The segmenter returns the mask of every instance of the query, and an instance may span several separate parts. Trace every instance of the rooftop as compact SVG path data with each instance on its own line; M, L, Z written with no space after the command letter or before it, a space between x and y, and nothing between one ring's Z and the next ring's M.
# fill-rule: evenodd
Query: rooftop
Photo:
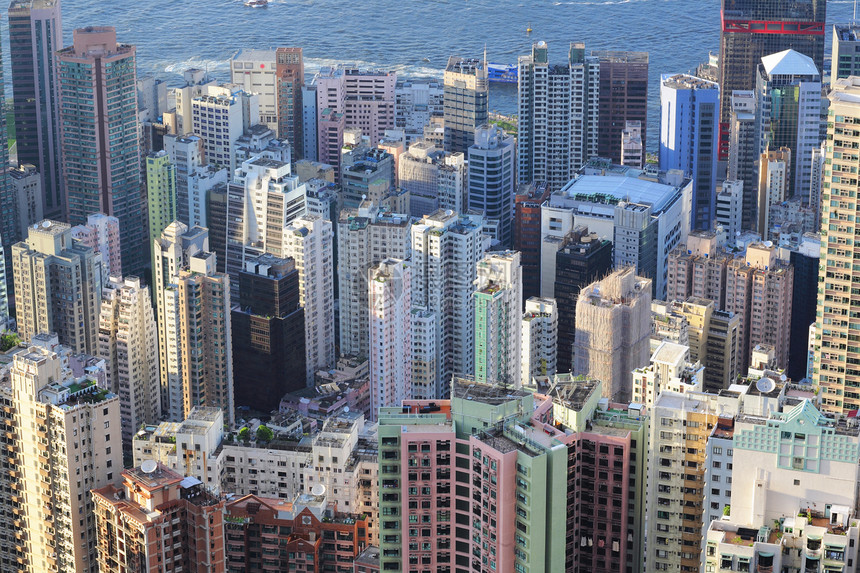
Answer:
M474 400L482 403L495 405L519 399L531 395L530 392L488 384L478 383L474 379L455 376L452 381L452 397L467 400Z
M769 76L780 75L807 75L820 77L819 72L813 60L809 57L794 50L791 49L762 57L762 65L765 71Z
M553 384L550 388L547 393L554 401L562 405L575 411L581 411L589 398L594 391L600 387L600 381L593 379L589 379L577 377L575 378L569 375L557 375Z
M662 85L674 89L708 89L719 90L718 84L698 77L687 74L663 74L661 77Z
M619 202L623 201L629 203L650 205L654 212L659 212L669 205L678 193L678 189L672 186L632 176L616 176L582 175L566 184L558 193L570 199L594 203Z

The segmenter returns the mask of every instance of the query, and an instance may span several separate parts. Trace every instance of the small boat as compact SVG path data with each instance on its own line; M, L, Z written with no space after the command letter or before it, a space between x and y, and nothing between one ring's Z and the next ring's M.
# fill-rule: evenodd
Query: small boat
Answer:
M268 6L268 0L245 0L244 5L248 7L257 8L263 8Z
M526 33L529 34L533 31L531 26L529 22L527 29L526 28Z
M422 62L426 63L430 63L432 61L428 58L426 57L422 59Z
M501 64L487 63L488 80L491 82L506 83L517 83L518 79L518 68L517 64Z

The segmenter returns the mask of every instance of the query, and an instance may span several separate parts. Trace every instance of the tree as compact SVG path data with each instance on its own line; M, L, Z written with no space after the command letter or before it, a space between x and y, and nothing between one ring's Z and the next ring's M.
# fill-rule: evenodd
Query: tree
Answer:
M264 425L260 425L256 432L256 437L258 441L264 442L268 442L272 440L274 436L273 431Z
M250 439L250 431L247 427L243 427L239 430L238 435L238 439L243 442L248 442Z
M13 333L7 333L0 336L0 352L5 352L12 348L20 343L20 339L17 334Z

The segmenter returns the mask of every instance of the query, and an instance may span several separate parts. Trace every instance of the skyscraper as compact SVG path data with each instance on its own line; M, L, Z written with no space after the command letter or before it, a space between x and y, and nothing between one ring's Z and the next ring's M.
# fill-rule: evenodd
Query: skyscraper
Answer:
M304 84L304 69L302 48L290 47L278 47L276 51L276 76L277 134L279 138L288 140L292 144L294 159L301 159L305 157L304 152L302 123L302 88Z
M523 269L523 295L524 299L541 296L541 204L548 199L550 192L545 182L536 182L519 186L515 198L513 232L513 249L521 252L521 265Z
M860 375L852 365L853 337L858 336L856 321L849 319L853 301L859 300L854 291L858 282L848 270L856 253L860 253L860 247L854 239L858 224L858 184L850 177L839 177L824 179L822 193L823 197L821 214L822 238L820 253L818 301L815 323L815 336L812 372L813 383L821 389L822 409L827 412L842 413L860 409ZM860 144L860 136L856 135L855 122L860 122L860 79L848 78L835 81L829 97L830 103L828 114L828 148L825 156L834 172L849 173L860 168L860 159L853 149Z
M380 407L396 405L412 398L412 369L411 352L412 346L411 309L411 267L408 261L390 258L382 261L368 270L369 333L369 359L371 406L371 419L376 419Z
M158 422L161 415L160 385L157 332L149 288L143 285L138 277L116 277L107 281L103 290L99 322L98 356L106 360L108 388L120 397L120 408L122 439L126 446L130 446L133 435L144 425Z
M176 169L167 151L163 150L149 154L146 158L146 178L149 228L148 237L148 244L152 246L155 240L160 237L163 230L171 223L177 219Z
M649 342L651 326L651 280L636 276L635 269L629 267L618 270L604 278L582 289L577 302L573 373L608 382L604 388L604 396L617 401L629 401L632 397L632 371L636 368L648 366L650 354Z
M68 219L72 225L83 224L89 214L98 212L117 217L120 221L122 264L127 274L140 274L145 266L148 249L144 249L146 233L143 214L144 200L141 194L140 138L137 106L135 46L117 43L115 29L111 27L90 27L74 30L74 44L57 52L60 104L61 143Z
M744 90L731 93L729 123L725 124L729 126L730 132L727 142L720 142L721 147L720 154L728 153L727 179L743 182L742 201L742 213L740 230L751 230L756 228L757 222L756 212L758 199L757 166L760 144L757 138L757 126L756 119L757 103L756 92L752 90ZM725 105L725 95L720 105ZM719 137L726 137L723 132Z
M450 153L466 153L469 146L473 144L475 128L488 122L488 100L489 86L486 62L478 59L467 59L451 56L448 61L444 74L443 84L444 94L444 149Z
M522 382L522 328L521 324L522 292L522 271L519 260L519 253L515 251L495 251L486 254L478 263L475 290L475 378L478 382L519 388Z
M803 0L787 3L781 0L722 0L719 66L721 95L721 160L727 151L732 93L738 90L752 90L755 85L756 69L762 57L791 48L811 58L817 70L822 70L824 51L826 1L822 0Z
M522 373L521 378L522 384L531 384L534 378L541 376L553 376L557 373L556 362L558 331L558 308L555 300L536 297L531 297L525 303L525 311L522 317L521 346L522 357L521 362Z
M485 222L493 221L497 232L495 238L503 248L511 248L513 240L513 232L514 202L516 185L515 176L516 146L514 138L495 126L483 125L475 129L474 144L468 148L468 210L483 213Z
M115 217L106 215L102 213L94 213L87 216L86 224L76 226L71 228L71 236L82 246L89 247L102 257L102 275L104 281L110 276L123 277L123 270L121 262L120 227L119 220Z
M527 184L537 181L545 181L554 190L559 189L573 178L574 174L588 159L598 154L598 109L599 65L597 57L585 55L585 46L581 43L570 43L567 65L550 65L548 59L548 46L544 41L533 44L531 56L521 56L518 61L518 184Z
M830 79L831 85L838 79L842 79L854 75L860 75L860 53L858 49L860 45L860 26L852 23L848 24L834 24L832 36L831 66Z
M459 213L465 210L468 200L468 179L466 157L464 153L447 153L427 140L418 140L411 144L406 153L401 154L398 160L399 185L409 192L410 216L420 217L434 212L438 209L448 209Z
M232 309L231 316L235 402L261 412L277 410L284 394L306 388L305 354L305 329L304 312L300 305L299 273L292 260L265 254L246 261L239 273L240 291L239 304Z
M787 50L764 56L756 71L756 123L757 131L756 138L759 143L758 153L785 147L792 152L789 176L791 196L799 196L805 204L809 204L812 172L812 151L820 145L821 107L821 76L813 58L793 50Z
M231 83L241 87L245 92L258 94L259 116L250 118L251 125L261 124L276 132L278 128L277 112L278 108L277 100L276 61L275 49L242 49L233 55L230 62L231 76Z
M712 226L715 216L717 161L719 91L718 84L686 74L664 74L661 78L661 127L659 157L661 170L680 169L693 180L691 219L691 229L709 230Z
M601 157L610 159L613 164L621 164L622 134L628 121L639 121L642 128L642 140L643 148L647 143L647 103L649 54L645 52L592 51L591 55L599 59L599 94L597 154Z
M65 197L61 163L60 99L58 93L56 64L54 56L63 44L60 0L12 0L9 7L9 37L18 164L34 164L40 175L44 197L45 215L57 219L65 216Z
M57 333L60 343L78 353L97 354L98 325L102 286L102 258L90 248L73 241L70 227L66 224L45 220L29 230L28 240L12 245L12 252L18 328L22 340L29 340L36 334Z

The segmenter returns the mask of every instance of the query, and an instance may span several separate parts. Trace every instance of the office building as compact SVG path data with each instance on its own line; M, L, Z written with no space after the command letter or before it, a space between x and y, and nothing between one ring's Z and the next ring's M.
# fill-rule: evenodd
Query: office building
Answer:
M763 57L791 48L811 59L817 71L823 69L826 3L815 0L804 0L790 5L778 0L744 0L737 2L723 0L721 8L721 24L719 66L721 94L721 141L728 141L725 132L729 127L732 93L738 90L752 90L756 84L756 69Z
M651 280L636 276L635 270L628 267L614 272L606 277L583 288L578 298L576 310L576 332L574 345L573 374L586 376L607 382L603 390L605 397L615 400L626 401L632 397L632 370L647 365L650 354L651 310Z
M802 237L798 245L789 252L790 262L794 269L794 279L792 297L791 331L788 363L785 367L787 376L793 380L801 380L807 376L806 370L808 346L808 325L814 324L816 320L817 292L818 284L817 280L821 256L821 235L814 233L806 233Z
M333 279L334 259L332 222L319 216L307 215L293 220L284 230L284 256L292 258L299 275L299 302L304 311L305 331L304 348L305 346L306 384L311 384L317 371L330 369L335 364L335 344L334 295L336 291Z
M649 56L647 52L592 51L591 56L597 58L599 63L598 142L597 153L599 157L610 159L613 164L621 164L622 133L626 126L627 121L639 121L642 128L642 138L643 146L647 146L647 105Z
M690 392L697 392L702 390L704 367L699 362L691 363L689 356L689 347L669 341L662 341L651 356L650 363L646 366L638 368L633 371L632 398L634 403L641 404L648 408L652 408L661 392L668 391L683 393Z
M288 163L292 163L292 151L289 141L285 139L277 139L275 131L262 124L257 124L247 128L234 144L233 151L237 166L248 160L260 157Z
M144 199L141 194L141 159L136 94L136 51L134 46L117 43L115 29L111 27L90 27L74 30L74 44L57 52L60 102L79 102L79 106L60 104L60 116L63 174L67 205L66 214L71 225L83 224L89 214L100 212L119 218L121 234L122 265L127 274L141 274L146 262L146 229L143 215Z
M201 94L190 100L191 116L191 133L202 140L204 161L219 168L228 167L232 175L238 167L234 153L234 145L249 127L258 123L259 111L259 95L236 90L231 86L207 86Z
M644 167L645 161L645 153L642 141L642 136L641 121L627 121L624 131L622 133L621 165L633 167L640 169Z
M557 251L557 246L546 240L547 236L563 237L576 226L583 225L600 238L612 241L614 249L613 267L635 266L637 274L652 279L655 299L666 299L668 268L668 255L677 245L686 241L689 230L692 181L679 171L657 172L650 170L642 171L627 167L608 164L607 160L593 160L588 163L579 176L551 195L549 199L542 207L542 243L541 296L551 296L552 292L548 290L553 278L550 253Z
M726 301L724 309L739 315L740 325L739 357L738 368L743 373L750 364L752 349L759 344L770 344L775 348L777 364L780 368L785 368L789 361L794 270L791 264L777 258L776 247L767 243L755 243L748 246L744 257L736 257L728 265L726 276Z
M757 210L758 220L755 230L763 237L767 237L772 225L770 210L771 206L781 203L788 198L791 184L790 175L792 162L790 149L783 147L778 149L768 150L761 154L758 164L758 206Z
M251 125L263 125L274 132L278 133L278 97L276 53L275 49L241 49L231 57L230 63L231 83L247 93L258 95L258 109L259 115L251 118Z
M791 196L799 196L808 205L810 197L812 161L812 152L820 143L821 103L821 85L820 66L811 57L790 49L762 57L761 63L756 72L756 93L758 100L756 112L757 136L760 145L758 153L787 147L792 153L789 175Z
M148 571L154 568L166 572L186 572L225 571L225 501L209 492L204 484L192 477L185 477L155 462L150 461L122 472L122 482L93 489L94 525L99 534L95 547L98 557L99 571L105 573L119 573L125 571Z
M302 100L301 113L303 152L304 159L311 161L316 161L319 159L318 150L318 124L317 101L317 90L315 84L308 84L306 83L301 86L301 96Z
M552 377L557 373L558 315L558 307L555 300L532 297L525 301L525 310L521 322L521 365L522 371L520 379L522 385L531 386L535 378L547 376Z
M13 0L9 6L9 43L12 79L12 88L17 160L19 165L34 165L39 175L45 216L60 220L65 214L65 195L61 161L60 101L56 60L54 54L61 49L63 39L60 0ZM41 215L33 221L42 220Z
M679 169L693 179L691 229L711 230L715 216L717 163L719 87L716 83L685 74L662 74L661 79L661 125L659 163L661 170Z
M155 240L160 237L162 232L169 224L178 219L177 208L176 169L167 151L162 150L149 154L146 158L146 179L149 229L148 238L148 244L153 245Z
M7 381L2 390L12 414L6 416L7 439L14 450L8 460L15 470L9 472L10 498L4 502L14 502L6 510L15 515L5 525L7 538L14 544L15 571L70 571L93 573L100 571L96 552L97 530L91 517L93 502L88 493L92 489L119 483L123 462L122 453L119 397L104 388L104 363L90 358L70 356L70 349L59 346L56 337L38 336L32 340L32 345L14 356L10 371L11 387ZM72 369L85 369L85 375L74 375Z
M720 126L720 138L725 137L724 130L730 129L729 140L726 144L721 140L720 154L728 153L727 179L743 182L741 230L751 230L756 228L756 216L758 197L758 178L757 167L761 152L757 128L757 99L756 92L752 90L741 90L726 95L723 91L721 105L725 107L726 97L731 96L729 122Z
M416 398L431 399L441 398L448 393L448 382L454 373L474 372L474 331L475 309L473 296L478 264L485 251L485 242L482 233L482 220L480 216L458 214L440 210L417 221L411 228L412 291L414 326L413 337L423 336L428 350L419 361L431 369L422 380L413 375L413 393Z
M673 301L669 302L665 301L652 300L651 311L651 336L650 349L655 350L664 341L675 342L690 347L690 327L687 319L680 311L680 304Z
M466 153L468 148L474 143L474 130L479 126L488 123L488 100L489 86L486 60L470 59L452 56L448 60L443 78L444 134L444 150L450 153Z
M589 159L598 155L598 97L599 65L597 57L586 55L584 43L570 43L566 65L550 65L548 55L548 46L544 41L532 45L531 55L518 57L518 184L526 184L536 181L546 181L550 189L557 190L573 178L574 174Z
M441 83L436 80L401 80L397 82L395 89L396 105L395 128L402 131L404 136L404 144L408 146L418 140L423 138L424 128L430 123L432 118L444 118L444 89Z
M398 177L400 186L409 193L410 215L416 217L422 217L441 209L462 213L466 210L468 203L468 167L465 153L449 153L424 140L418 140L410 145L406 153L401 154L398 161Z
M375 420L380 407L395 405L412 398L412 374L411 351L412 347L411 310L411 268L408 261L389 258L368 269L369 337L369 363L370 373L371 419Z
M20 163L18 167L10 167L9 176L10 191L16 199L16 211L18 223L15 235L15 242L26 236L28 227L44 219L44 201L41 175L33 165Z
M238 274L247 259L266 253L279 257L284 257L285 230L291 221L305 214L305 185L298 182L298 177L292 174L290 164L261 156L243 162L240 169L236 171L233 181L227 185L227 198L225 231L227 240L224 253L218 253L219 260L223 255L225 271L230 277L231 286L234 295L240 294Z
M302 121L304 74L303 53L302 48L294 47L280 47L275 50L275 68L277 123L277 128L276 132L279 138L288 140L292 144L294 156L298 159L305 157L305 150L302 126Z
M123 276L121 260L120 223L117 218L100 213L94 213L87 216L86 224L76 226L71 228L71 237L82 246L92 248L96 253L101 255L102 261L102 276L105 281L108 276Z
M234 425L233 372L232 366L230 282L228 276L215 270L215 254L208 251L209 245L208 230L198 227L189 228L176 220L168 226L156 242L153 284L156 297L162 412L167 419L175 421L183 420L194 406L202 405L218 407L224 410L227 424ZM192 348L198 349L192 356Z
M369 202L356 209L345 209L341 211L337 231L340 317L340 354L367 357L369 352L368 307L368 270L386 258L409 259L411 218L406 215L387 212Z
M578 298L582 289L608 274L612 268L612 243L608 240L599 238L583 227L577 227L561 239L549 236L544 239L547 252L553 260L552 268L555 279L551 284L553 297L558 303L558 326L557 371L561 373L571 372L574 364L573 350L576 332L576 311Z
M256 411L267 413L277 409L284 394L306 387L306 366L304 310L300 306L299 273L292 260L265 254L246 261L238 277L241 285L238 304L231 311L234 385L235 403L241 406L247 406Z
M743 206L744 192L744 182L735 180L725 180L716 196L715 227L721 227L727 238L727 243L732 247L736 236L741 234L744 216Z
M344 144L340 162L341 204L345 207L356 208L365 200L380 205L391 195L395 187L395 165L393 156L389 153L380 149L370 147L366 142L359 142L354 145Z
M702 387L704 391L717 393L734 383L740 371L740 317L735 313L717 309L711 300L694 297L690 297L685 301L673 304L673 311L682 317L686 323L688 343L690 350L690 362L700 362L705 368Z
M105 281L100 309L98 339L98 354L106 363L108 388L120 397L120 412L123 445L130 445L133 436L142 426L155 423L161 418L161 409L157 330L150 291L137 277L114 277Z
M714 231L691 231L685 243L680 243L669 255L668 262L667 301L686 301L690 296L713 300L717 309L725 309L726 293L726 279L727 267L734 256L719 245L719 238Z
M857 48L860 44L858 33L860 27L852 23L834 24L832 34L831 60L830 81L831 85L839 79L843 79L852 76L860 75L860 53Z
M485 223L493 222L497 232L493 238L499 242L503 248L511 248L513 239L514 198L516 187L515 174L516 148L515 139L494 125L482 125L475 129L474 144L469 147L467 155L468 165L468 207L470 211L483 213Z
M13 245L12 253L18 332L22 340L28 341L37 334L57 333L60 343L78 353L97 354L99 310L103 280L103 266L101 257L90 248L76 243L72 240L71 229L67 224L46 220L30 228L27 240ZM78 293L74 300L68 301L68 293Z
M477 280L475 284L475 337L475 379L481 383L518 387L521 383L522 335L521 317L522 299L522 272L519 261L519 253L515 251L495 251L486 254L477 264Z
M520 252L523 275L523 295L524 299L541 296L541 204L548 199L550 191L545 182L537 182L519 186L515 197L513 231L513 249Z

